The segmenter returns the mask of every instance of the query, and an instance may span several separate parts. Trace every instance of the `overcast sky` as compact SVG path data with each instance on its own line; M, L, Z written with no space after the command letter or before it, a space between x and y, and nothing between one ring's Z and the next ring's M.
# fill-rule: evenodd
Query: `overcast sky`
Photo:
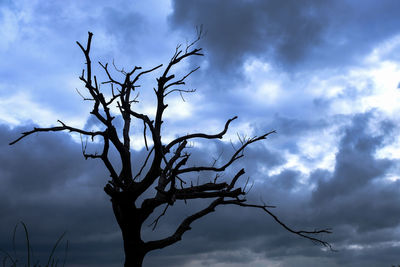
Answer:
M96 124L89 114L91 103L83 101L76 88L85 96L84 88L78 78L84 66L84 58L75 41L86 43L88 30L94 33L91 53L93 62L114 63L120 68L130 69L136 65L149 68L168 61L178 44L194 40L196 26L203 25L205 33L199 44L206 56L182 63L175 72L183 73L198 65L200 69L189 78L187 89L197 88L196 93L184 96L184 103L179 95L169 97L163 137L166 142L176 135L199 131L219 132L228 118L238 115L226 137L221 142L193 143L193 162L209 162L223 152L221 159L228 158L238 134L252 137L275 129L278 133L246 150L245 157L228 170L226 176L243 167L254 185L247 198L255 204L266 203L277 206L275 212L288 225L296 229L333 228L333 234L319 237L331 243L338 252L327 251L309 241L290 234L261 211L218 206L217 212L195 222L179 244L147 255L144 266L216 266L221 267L254 266L389 266L400 263L400 90L400 0L279 1L236 0L106 1L78 1L0 0L0 248L11 251L13 227L21 220L28 225L34 253L43 263L59 236L65 231L70 244L67 266L79 267L100 266L121 266L123 255L121 235L112 213L110 201L102 189L110 177L100 162L83 159L79 137L61 133L46 133L29 137L11 147L7 144L24 131L36 126L56 126L58 119L73 126L90 128ZM173 231L183 217L207 204L201 201L188 205L175 205L154 233L144 225L144 238L162 237ZM154 94L156 73L142 80L137 110L154 115ZM145 155L140 125L138 121L134 126L132 149L138 166ZM22 227L17 230L17 242L24 242ZM105 77L96 66L97 77Z

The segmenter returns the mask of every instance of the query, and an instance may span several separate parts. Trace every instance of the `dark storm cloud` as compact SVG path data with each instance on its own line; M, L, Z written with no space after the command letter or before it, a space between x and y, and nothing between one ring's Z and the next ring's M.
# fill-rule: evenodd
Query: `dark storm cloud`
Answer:
M251 57L273 59L276 65L291 69L298 66L304 70L305 67L319 67L344 66L348 63L353 63L362 56L371 51L374 45L399 32L400 21L397 12L400 7L399 1L365 1L361 3L357 1L287 1L283 3L278 1L194 1L174 0L173 5L174 11L170 18L172 25L179 28L192 29L194 25L203 25L208 32L204 39L206 51L211 54L207 57L211 65L223 71L239 67L246 58Z
M368 126L375 114L369 111L368 113L355 115L351 124L343 129L343 136L339 144L339 150L336 155L336 163L334 171L331 175L323 171L317 171L312 174L312 180L318 179L317 185L311 196L312 214L318 214L318 221L324 224L330 224L335 228L337 233L333 236L335 244L350 245L358 244L366 248L357 252L357 264L370 261L371 266L382 264L386 259L393 258L394 251L382 249L390 242L396 242L399 237L395 230L400 225L400 208L399 201L400 181L393 182L387 181L383 178L398 162L392 160L376 158L375 152L388 140L392 139L394 125L387 121L381 121L377 126L383 131L378 134L371 133ZM350 261L349 250L338 255L337 260L345 262ZM375 252L373 257L368 253L374 249L381 250L382 254L378 257ZM386 264L390 264L389 259Z
M174 12L170 19L174 26L191 27L204 24L207 34L203 41L207 43L207 49L211 51L212 62L222 67L235 66L243 60L245 56L262 54L274 49L287 51L281 55L290 61L300 58L305 51L318 39L322 21L318 21L318 17L312 14L306 14L308 5L311 10L317 5L309 1L304 2L292 1L286 5L282 5L275 1L254 1L250 2L242 1L205 1L201 2L191 1L174 1ZM296 41L297 45L289 48Z
M319 237L332 243L339 253L325 252L310 242L288 233L263 211L236 207L217 207L216 212L195 222L179 243L165 249L153 252L145 260L145 266L190 266L192 259L206 266L234 263L251 266L256 258L274 259L284 266L390 266L398 263L399 248L398 244L400 219L400 182L383 179L389 173L397 173L400 165L398 160L378 158L376 152L398 139L398 127L392 122L379 117L377 111L345 116L335 105L336 101L357 102L360 98L373 94L376 86L372 78L362 89L345 85L342 92L333 97L304 90L314 76L322 84L332 85L330 78L339 76L379 44L398 33L400 2L387 0L377 1L329 1L309 0L303 1L177 0L172 2L173 13L169 17L170 30L183 30L182 36L192 39L194 26L203 24L207 33L199 45L204 47L208 66L192 76L187 89L198 88L204 98L194 104L201 111L184 120L166 119L165 129L174 131L196 127L202 130L211 128L212 120L226 119L237 114L240 118L231 125L258 135L273 129L278 133L246 149L243 157L219 179L228 180L243 166L247 172L237 184L244 185L249 176L248 188L255 182L247 197L252 204L265 203L278 206L273 211L288 225L296 229L312 230L316 228L333 227L334 234ZM112 211L109 199L102 189L110 177L101 162L83 159L80 144L64 133L47 133L31 136L11 147L7 144L34 125L12 128L0 124L0 248L10 251L12 227L20 220L26 222L30 231L33 249L41 259L46 259L57 237L66 229L71 244L67 264L85 266L120 266L123 259L122 239ZM20 35L4 52L7 64L0 73L6 88L3 99L19 90L28 93L44 110L77 115L82 108L71 104L75 100L65 94L77 86L68 82L80 75L84 61L75 40L85 43L88 29L94 32L93 61L111 62L115 58L117 66L128 68L137 64L145 67L167 62L175 48L177 33L166 30L165 19L167 11L147 5L148 14L142 10L147 4L121 1L111 6L100 0L96 6L91 1L68 2L36 2L25 9L11 1L1 1L0 6L13 5L10 9L19 20L17 30ZM161 238L172 234L183 219L206 206L210 201L202 200L176 204L168 209L154 233L148 225L163 211L161 206L143 227L145 240ZM227 161L234 149L229 142L200 142L188 151L193 154L187 165L209 165L219 157L215 164L220 165ZM308 158L299 144L310 136L330 144L333 134L339 146L331 145L332 151L323 151L322 156L335 153L333 170L315 169L321 158ZM279 80L282 88L276 104L271 101L250 103L258 96L252 89L267 81ZM266 61L272 65L247 79L239 75L245 61L251 59ZM313 170L309 176L295 168L287 168L276 174L268 173L288 163L287 152L296 157ZM148 152L144 149L132 152L133 165L136 173ZM215 176L209 173L186 177L194 183L212 181ZM83 128L88 130L101 126L91 115ZM100 152L99 145L89 143L88 150ZM293 75L279 75L280 67L287 72L299 71ZM144 97L146 90L152 94L151 86L143 82ZM121 128L122 119L117 116L114 121L117 128ZM233 95L218 89L233 88ZM112 151L112 163L117 162L116 151ZM153 185L144 197L150 196L155 190ZM235 92L246 82L245 90ZM191 63L202 64L201 58ZM21 231L18 238L23 245ZM233 147L239 147L233 138ZM254 99L244 94L254 94Z
M269 151L261 149L260 145L256 146L259 151L252 156L251 153L241 160L238 167L245 166L247 175L264 182L255 184L247 198L254 203L260 203L260 198L269 204L278 206L274 211L285 223L296 229L309 229L331 227L335 230L332 235L319 237L332 243L340 252L324 252L312 243L292 235L280 227L266 214L257 210L228 207L218 207L216 212L196 222L192 230L184 235L182 242L162 251L155 252L146 261L151 265L169 258L173 267L178 262L182 265L190 259L197 259L205 264L229 263L231 259L219 257L230 251L242 251L243 247L254 253L260 253L269 259L277 260L286 266L293 264L294 259L301 258L299 266L309 266L310 262L327 266L377 266L382 264L391 265L400 250L390 247L391 242L397 242L399 237L395 229L400 225L400 195L400 181L388 182L382 178L398 163L392 160L376 158L375 152L391 139L395 129L393 123L379 119L375 126L381 129L380 133L372 133L369 126L378 116L373 111L353 116L348 124L341 129L339 150L336 155L336 164L333 172L318 169L311 174L307 183L303 184L304 174L288 169L277 175L269 176L260 172L258 166L263 164L263 154ZM195 211L206 206L207 201L198 201L193 206ZM172 208L170 215L173 218L181 217L183 212ZM171 219L166 216L165 221L169 226L164 230L172 232L175 227L167 222ZM255 258L242 257L243 264L251 264ZM315 190L311 191L310 184L316 184ZM192 212L188 209L183 213L187 216ZM363 246L363 249L352 248L351 246ZM179 256L173 256L175 251L179 251ZM199 153L200 158L208 154ZM372 251L380 251L379 255Z
M292 235L275 223L268 215L256 210L231 207L218 207L216 212L196 222L191 230L184 235L182 242L164 250L152 253L145 261L151 266L157 266L157 263L164 262L169 266L189 264L190 259L196 259L205 264L228 263L232 260L221 256L233 251L243 253L243 248L269 259L277 260L285 266L292 266L294 262L298 262L299 266L308 266L312 263L323 266L374 266L393 264L399 249L391 248L391 242L396 242L399 237L396 230L400 223L400 209L399 200L400 182L390 182L382 179L398 162L391 160L377 158L375 154L378 149L392 141L397 128L393 122L379 118L379 112L371 111L366 113L314 121L304 121L286 118L281 118L281 123L277 123L282 129L278 134L284 140L321 131L333 123L339 122L343 125L337 133L340 139L334 172L318 169L311 173L307 183L301 182L305 177L300 172L288 169L284 170L279 174L270 176L260 170L263 165L268 169L284 164L285 160L277 151L268 149L259 144L245 151L245 156L233 169L245 166L246 174L253 180L258 180L247 198L253 203L260 203L260 198L268 204L278 206L274 211L285 223L296 229L309 229L333 227L334 234L320 237L332 243L339 253L324 252L312 243ZM221 161L225 160L232 150L230 145L218 144L212 149L208 146L193 151L194 162L207 162L211 154L218 155L220 151L224 151ZM164 217L167 226L163 231L172 233L179 218L207 206L207 201L199 201L182 213L179 209L171 209L169 216ZM251 265L255 259L251 257L241 257L243 264ZM264 141L268 148L281 140L278 138ZM224 180L234 174L233 170L228 170ZM380 129L378 133L371 132L370 127ZM365 246L358 250L347 246ZM309 188L313 183L316 187L313 191ZM264 159L277 159L271 163ZM379 251L379 255L372 251Z
M282 171L282 172L275 176L271 177L273 180L273 185L284 190L290 190L296 187L297 184L301 173L299 171L287 170Z
M28 137L10 147L8 143L18 137L21 132L31 129L35 125L28 125L11 129L3 125L0 129L1 150L0 160L3 164L0 173L2 183L0 209L4 215L1 220L0 247L11 252L11 234L13 226L21 220L27 224L30 231L31 241L37 259L45 259L58 236L64 231L68 232L66 237L70 242L68 264L85 264L89 266L99 266L100 262L106 267L122 260L121 238L112 213L108 198L102 189L108 178L107 171L98 161L84 160L81 154L81 145L72 140L66 133L43 133ZM154 233L145 225L144 230L146 239L158 239L170 234L187 215L204 208L208 201L197 201L192 205L176 204ZM263 146L246 149L247 162L240 162L236 168L240 168L245 164L250 174L257 171L260 162L267 166L274 166L284 163L283 158L271 152ZM222 152L218 165L229 159L233 149L231 145L215 141L210 147L203 149L193 148L193 152L191 164L200 165L210 165L213 161L209 154L214 154L215 158ZM173 253L167 252L167 258L172 258L170 267L190 260L186 254L193 255L204 252L202 244L189 241L198 238L198 233L203 233L201 229L193 236L185 237L186 243L180 252ZM222 230L224 224L212 221L217 224L216 232L205 229L209 243L207 251L212 248L219 249L227 239L224 235L235 229L233 226ZM144 149L133 154L135 170L138 170L147 152ZM17 237L21 252L18 246L19 255L23 254L23 238L20 232ZM149 260L149 266L157 266L158 256ZM99 151L99 146L89 143L88 148L92 151ZM233 169L220 179L230 179L234 174ZM89 128L97 124L90 118L85 127ZM209 181L215 177L203 175L201 181ZM190 177L195 183L198 177ZM230 213L226 209L223 216ZM239 247L235 243L231 247ZM195 224L200 225L205 222Z
M344 134L338 147L339 151L336 155L336 164L332 179L327 180L320 180L318 184L318 189L313 196L315 201L319 203L323 201L331 200L336 197L345 195L349 192L353 192L355 188L362 188L376 178L379 178L386 173L394 162L387 159L376 159L375 154L376 150L383 146L384 137L391 135L391 131L393 127L387 126L383 127L384 131L382 135L372 136L368 131L368 124L373 113L372 112L354 116L351 126L345 129Z
M244 157L220 179L230 179L238 168L244 167L251 182L257 180L248 197L251 202L260 204L260 198L268 204L278 205L274 212L286 223L297 230L318 227L334 227L334 234L325 238L343 251L338 253L322 252L310 242L291 235L274 222L271 217L259 210L230 207L218 207L216 212L194 223L193 229L185 234L181 242L160 251L152 252L145 260L146 266L158 266L161 262L166 266L177 266L189 264L194 258L205 264L228 263L233 261L251 265L254 259L246 254L238 261L229 256L232 251L243 253L244 247L252 253L285 262L300 256L319 262L327 261L333 266L355 266L354 262L392 263L396 250L381 247L397 239L392 230L400 224L399 182L384 182L381 178L396 162L375 158L374 153L393 135L394 125L386 121L380 122L382 133L372 134L366 128L376 116L373 112L354 116L350 124L343 129L334 172L319 169L311 174L310 183L315 183L316 187L311 196L309 185L300 183L303 176L300 172L287 169L277 175L269 176L259 167L273 168L284 164L285 160L278 152L267 148L273 140L266 139L263 144L254 145L246 149ZM96 266L100 258L106 267L122 259L121 239L107 198L102 189L108 178L106 170L99 162L82 160L81 147L65 134L47 134L32 136L11 147L6 144L29 127L11 129L2 126L0 132L2 143L0 159L10 165L2 164L1 173L2 183L0 208L6 215L1 222L1 248L10 248L10 232L14 224L21 219L26 221L36 239L50 246L62 231L67 230L71 246L69 262ZM145 225L143 229L146 240L163 237L172 233L183 218L205 207L210 201L200 200L189 204L176 203L161 220L155 232ZM233 149L230 143L213 142L209 145L190 149L193 158L190 163L197 165L209 164L223 152L216 165L227 160ZM354 244L363 245L369 247L355 255L342 246ZM371 256L370 246L376 246L382 255ZM142 159L146 152L142 150L134 154L135 159ZM39 255L48 255L46 248L41 246ZM202 175L199 182L211 180L210 176ZM50 224L40 224L44 217ZM46 233L38 238L36 233ZM159 208L155 217L163 211ZM140 165L135 161L136 170ZM311 126L308 131L316 131ZM295 134L288 130L287 135ZM239 183L244 184L246 177Z
M0 129L0 160L1 164L0 173L1 184L0 191L0 209L2 213L0 236L0 246L2 250L12 251L12 232L14 225L20 221L24 221L27 225L30 233L31 243L36 257L43 262L48 257L52 247L62 232L67 231L66 239L70 240L70 248L67 262L71 264L95 263L97 259L102 258L103 266L110 266L121 259L120 238L117 226L114 221L109 201L102 189L108 179L105 168L98 162L83 159L80 145L73 141L66 133L45 133L29 137L12 146L7 144L20 136L21 132L31 129L33 125L11 129L1 124ZM21 244L19 255L25 255L22 227L18 229L17 241ZM108 246L107 252L98 252ZM63 252L58 257L63 258ZM80 254L84 249L85 255ZM59 251L64 252L62 247ZM99 266L99 262L94 265Z

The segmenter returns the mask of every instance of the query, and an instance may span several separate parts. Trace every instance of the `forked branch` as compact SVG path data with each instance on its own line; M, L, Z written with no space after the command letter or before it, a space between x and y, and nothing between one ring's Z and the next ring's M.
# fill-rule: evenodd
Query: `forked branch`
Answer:
M55 132L62 131L66 131L78 133L84 135L89 136L92 138L99 135L104 135L104 132L100 131L93 132L87 131L77 128L65 125L62 121L57 121L62 125L60 126L44 128L40 128L34 127L32 131L23 132L21 136L15 140L9 143L9 145L12 145L16 143L22 139L34 133L43 132L51 132L51 131Z
M274 208L274 206L261 205L249 204L239 200L225 200L220 203L224 205L229 205L229 204L238 206L256 208L261 209L267 213L269 215L279 224L285 229L290 232L297 235L310 240L313 242L323 245L323 246L328 248L333 251L332 245L328 242L322 240L313 236L313 235L324 234L330 234L332 233L331 228L327 228L318 230L309 231L299 230L295 230L288 226L278 218L275 214L271 212L268 208Z
M220 205L236 205L246 207L259 208L263 210L268 214L285 229L290 232L297 235L312 241L312 242L320 244L334 251L331 244L316 237L314 235L323 234L328 234L332 233L330 228L323 229L311 231L295 230L288 226L284 223L274 214L267 208L271 208L271 206L263 205L256 205L244 203L247 200L243 199L225 200L224 201L224 197L219 197L212 202L205 208L189 216L183 220L174 233L170 236L160 240L152 241L146 243L147 249L151 250L160 249L173 244L181 240L184 233L191 229L191 223L199 219L212 212L214 212L216 207Z
M266 139L267 136L273 133L275 133L275 131L271 131L263 135L256 137L251 138L244 142L242 144L235 152L231 157L229 161L223 165L219 167L211 166L207 166L191 167L179 170L176 172L179 174L191 172L209 171L213 171L218 172L223 171L237 160L242 157L244 157L242 153L247 146L253 143L263 139Z

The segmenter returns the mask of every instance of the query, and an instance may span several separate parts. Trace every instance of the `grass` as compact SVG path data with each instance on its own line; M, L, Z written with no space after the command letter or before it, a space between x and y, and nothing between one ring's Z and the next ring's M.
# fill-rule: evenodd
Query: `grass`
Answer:
M28 267L55 267L59 266L59 260L54 258L54 254L58 246L64 237L66 233L65 232L58 238L51 251L47 260L46 265L42 266L39 260L35 261L33 255L33 251L30 242L29 235L27 227L24 222L21 221L20 223L23 227L25 235L26 241L26 263L21 263L17 255L15 247L16 235L16 231L19 224L17 224L14 228L12 242L13 252L13 256L9 253L1 249L0 250L3 253L2 264L3 267L16 267L21 266ZM69 243L67 239L62 266L64 267L65 265L68 249Z

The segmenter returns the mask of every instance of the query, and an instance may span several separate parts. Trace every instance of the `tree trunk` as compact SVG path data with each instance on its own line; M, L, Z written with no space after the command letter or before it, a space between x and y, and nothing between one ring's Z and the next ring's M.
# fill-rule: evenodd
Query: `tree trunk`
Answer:
M141 238L141 226L142 222L139 211L132 202L127 199L118 199L117 202L114 198L112 201L114 214L120 227L122 234L124 247L125 259L124 267L142 267L144 257L147 252L145 248L145 244Z
M134 244L136 243L132 241L134 240L126 240L124 236L124 244L125 260L124 267L142 267L143 260L145 255L143 248L143 242L141 242L142 244Z

